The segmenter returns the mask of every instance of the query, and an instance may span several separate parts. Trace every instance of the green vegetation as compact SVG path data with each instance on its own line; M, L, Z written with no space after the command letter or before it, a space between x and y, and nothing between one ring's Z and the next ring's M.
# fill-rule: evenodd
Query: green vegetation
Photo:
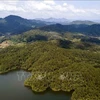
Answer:
M38 41L44 41L51 40L58 39L62 38L59 33L53 32L49 32L43 31L36 29L38 30L31 30L22 34L18 35L14 35L9 38L11 40L18 43L23 42L28 43Z
M81 25L80 22L76 23L80 25L74 25L73 23L70 25L65 25L57 24L45 26L46 25L46 23L42 21L30 20L24 19L20 17L11 15L3 19L0 19L0 28L1 26L0 35L0 74L2 74L13 70L20 69L24 70L29 71L32 75L25 80L24 85L28 87L31 87L32 90L36 92L42 92L46 90L48 88L52 89L54 91L66 91L68 92L73 91L71 100L100 100L100 25L98 24L94 24L90 22L87 22L92 24L94 25L86 25L85 26L83 21ZM44 26L44 27L39 28L40 26ZM28 30L30 30L31 31L25 32ZM33 30L30 29L36 28ZM23 34L18 34L21 33Z
M93 38L93 37L86 36L80 33L76 33L66 32L62 34L61 33L53 32L42 31L42 30L37 29L35 30L31 30L18 35L17 35L1 36L0 39L0 46L1 44L0 48L5 47L2 45L6 43L7 47L8 46L6 42L6 41L10 41L11 44L9 44L10 46L15 45L16 47L16 45L20 46L18 45L23 45L27 43L31 43L37 41L50 41L56 44L60 47L65 48L70 48L86 50L89 49L87 50L94 49L92 50L100 48L99 43L100 45L100 40L98 36L98 38L96 37Z
M92 46L90 50L86 49L83 49L85 50L73 48L71 43L70 46L71 47L66 49L66 48L58 45L59 43L59 41L57 40L49 40L51 41L47 41L35 42L21 46L10 46L4 49L1 49L0 52L0 72L1 74L7 72L12 71L10 70L21 69L26 70L31 72L32 74L30 77L25 80L24 85L32 88L32 90L36 92L40 92L44 91L48 88L50 88L54 91L70 91L74 90L71 100L100 100L100 49L92 49ZM61 44L63 42L61 41L60 41ZM66 42L64 41L64 43L68 43Z

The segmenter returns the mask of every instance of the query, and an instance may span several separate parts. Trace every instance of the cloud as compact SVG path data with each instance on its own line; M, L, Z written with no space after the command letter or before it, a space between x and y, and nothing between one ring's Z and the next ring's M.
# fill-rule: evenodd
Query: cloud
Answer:
M52 0L44 0L44 3L47 4L51 5L55 5L55 2Z
M68 18L84 18L92 16L96 15L100 17L100 10L98 9L92 8L94 9L79 8L74 6L74 5L66 3L67 2L60 3L62 4L58 3L56 2L58 1L50 0L41 0L35 1L37 0L25 1L19 0L11 1L7 0L9 1L0 1L0 12L3 12L0 15L2 16L0 17L7 16L9 14L14 14L19 15L23 17L30 18L40 18L38 17L46 18L53 17L57 18L61 17Z
M19 1L0 1L0 11L23 11L25 10L21 7L17 7L17 2Z

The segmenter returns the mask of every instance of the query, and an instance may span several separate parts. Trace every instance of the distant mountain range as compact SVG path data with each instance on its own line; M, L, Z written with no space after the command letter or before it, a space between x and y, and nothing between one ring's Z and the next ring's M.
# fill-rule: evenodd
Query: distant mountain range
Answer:
M69 24L71 21L67 19L63 18L50 18L46 19L40 18L37 20L40 20L46 22L48 24L54 24L59 23L63 25Z
M77 20L73 21L63 18L59 18L55 19L57 18L52 18L44 19L40 18L42 19L37 19L48 23L57 24L58 23L64 25L69 25L74 24L78 25L83 24L87 25L100 24L100 23L92 21L86 20Z
M42 30L52 31L63 32L69 31L70 32L81 32L87 34L98 36L99 33L100 35L99 31L100 33L100 24L95 22L89 21L88 20L82 21L81 20L71 21L67 19L63 18L57 18L59 19L54 18L42 19L43 18L39 19L26 19L18 16L12 15L10 15L4 18L0 18L0 35L18 34L20 34L24 32L29 31L29 30L38 28Z
M53 24L55 25L50 25L39 28L41 30L48 31L52 31L62 33L62 34L66 32L80 33L81 33L85 35L94 36L100 36L100 24L87 25L83 24L79 25L74 24L70 25L65 25L57 24Z
M70 24L74 24L78 25L83 24L88 25L99 24L99 23L91 21L86 20L82 21L81 20L78 20L70 22Z
M0 33L3 34L18 34L32 29L36 27L39 27L47 25L42 21L34 20L30 20L22 18L18 16L11 15L4 18L1 18L0 21Z

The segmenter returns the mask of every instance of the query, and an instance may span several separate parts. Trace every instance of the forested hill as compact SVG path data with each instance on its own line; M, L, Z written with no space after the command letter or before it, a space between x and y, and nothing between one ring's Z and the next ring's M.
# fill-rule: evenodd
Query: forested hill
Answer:
M10 15L4 18L0 18L0 35L7 35L12 34L10 35L15 34L17 34L25 32L35 28L38 28L42 30L49 31L54 31L62 33L65 32L78 32L82 33L86 35L93 36L100 36L100 24L94 23L96 22L88 21L74 21L67 23L68 25L57 24L53 24L53 21L52 23L44 21L45 20L41 20L33 19L34 20L26 19L18 16L12 15ZM58 23L60 23L59 20Z
M12 34L16 34L20 33L33 29L34 27L38 27L46 25L43 21L35 20L31 20L25 19L21 17L13 15L11 15L4 18L1 18L0 21L0 33L1 35Z
M44 42L36 42L19 47L15 46L10 46L7 48L0 50L0 73L3 73L8 72L12 70L19 69L24 69L31 72L32 74L32 76L28 77L25 81L24 85L32 88L33 91L38 92L42 92L46 90L47 88L51 88L54 91L69 91L67 92L74 90L74 91L72 94L71 100L100 100L100 51L98 50L94 51L90 50L70 49L66 49L59 47L55 44L52 42L46 42L42 41Z
M79 25L74 24L72 25L65 25L57 24L53 24L55 25L50 25L39 28L39 29L47 31L53 31L62 33L67 32L73 32L78 33L76 32L80 33L91 36L100 36L100 24L87 25L83 24Z

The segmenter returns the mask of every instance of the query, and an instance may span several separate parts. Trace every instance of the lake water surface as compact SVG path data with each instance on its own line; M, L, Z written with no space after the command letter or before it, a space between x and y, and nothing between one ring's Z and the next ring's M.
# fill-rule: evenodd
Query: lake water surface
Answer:
M47 92L41 93L33 93L32 90L26 87L24 87L24 83L25 77L26 79L29 74L29 72L21 71L12 71L14 72L10 72L7 74L0 75L0 100L70 100L71 96L70 92L69 94L64 92L54 92L50 90L45 91Z

